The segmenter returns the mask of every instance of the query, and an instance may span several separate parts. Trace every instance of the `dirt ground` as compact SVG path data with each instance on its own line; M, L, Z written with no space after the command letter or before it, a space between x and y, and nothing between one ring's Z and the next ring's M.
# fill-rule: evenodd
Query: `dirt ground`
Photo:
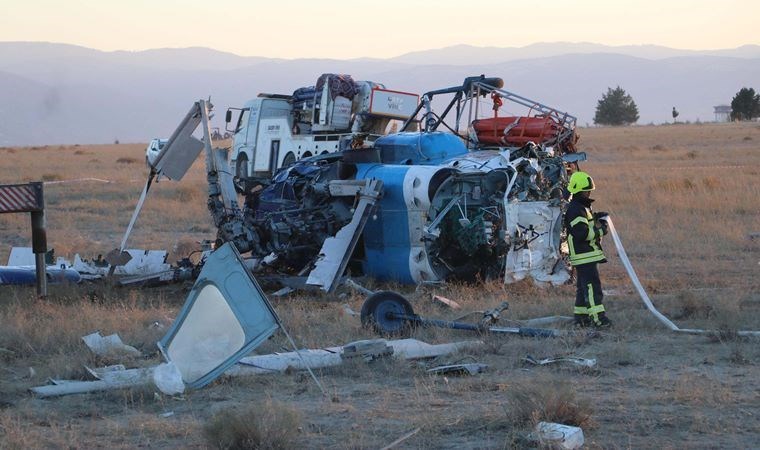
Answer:
M85 378L84 366L93 367L120 362L130 367L147 367L160 361L155 343L164 333L184 301L187 286L147 289L119 289L96 285L51 287L48 299L38 300L31 289L0 288L0 448L202 448L218 446L222 435L248 439L236 443L263 448L380 448L417 429L397 448L521 448L533 445L525 437L536 422L547 420L581 425L589 448L756 448L760 439L760 347L757 340L736 336L737 329L760 330L760 236L760 124L702 124L582 129L580 145L590 156L584 167L598 184L596 209L610 211L639 276L659 309L682 327L718 329L712 336L675 335L643 308L609 242L605 246L610 262L600 268L613 328L594 338L533 339L436 329L415 330L411 336L432 343L481 339L478 347L432 361L408 362L393 359L352 363L316 373L329 394L325 398L307 374L295 371L282 374L219 379L208 387L177 397L162 396L149 387L48 399L33 398L27 390L52 378ZM45 185L49 242L58 254L71 257L76 250L88 258L117 247L144 181L143 144L0 149L0 179L7 183L43 179L57 183ZM205 185L199 163L182 182L161 181L150 197L130 241L133 247L166 248L174 258L186 255L198 240L213 238L213 228L205 208ZM572 286L540 287L531 283L454 285L417 290L408 286L374 285L367 286L402 291L423 316L452 319L464 314L432 304L431 295L441 294L462 304L464 312L484 310L507 300L511 304L502 323L544 315L570 315L574 290ZM377 337L344 309L360 310L364 297L348 290L335 296L301 295L273 300L273 305L299 346L317 348ZM143 358L115 361L92 356L79 338L95 330L117 334L146 354ZM1 262L12 245L29 245L28 216L0 215ZM472 376L439 376L427 374L426 367L469 360L489 365L487 372ZM598 359L593 369L565 365L534 367L522 361L528 355L539 357L571 355ZM289 345L280 332L257 352L286 351ZM69 181L91 177L112 181Z

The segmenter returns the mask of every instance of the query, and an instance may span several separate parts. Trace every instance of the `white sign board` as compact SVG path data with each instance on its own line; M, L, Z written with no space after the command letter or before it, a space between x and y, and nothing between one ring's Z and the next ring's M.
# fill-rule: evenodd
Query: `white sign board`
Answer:
M352 104L351 100L341 96L337 96L333 102L333 109L331 119L331 124L334 129L347 129L349 126L351 115L351 108Z
M380 89L372 89L370 104L370 114L390 117L398 119L408 119L415 111L419 101L419 95L410 93Z

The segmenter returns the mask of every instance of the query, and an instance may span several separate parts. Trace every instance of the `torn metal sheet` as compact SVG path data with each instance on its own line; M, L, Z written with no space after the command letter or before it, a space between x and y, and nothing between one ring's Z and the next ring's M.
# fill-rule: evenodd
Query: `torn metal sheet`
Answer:
M456 364L439 366L428 369L427 372L432 374L441 375L473 375L484 372L488 367L488 365L479 363L466 363L462 364Z
M335 366L342 364L344 360L342 356L345 347L350 347L352 343L345 346L303 350L296 352L282 353L247 357L240 360L238 365L230 369L227 374L231 375L260 374L283 372L290 370L306 370L305 361L311 368L321 368ZM430 344L414 339L403 339L386 341L388 346L392 347L394 356L408 360L432 358L450 354L461 350L470 349L483 345L483 341L461 341L452 343L436 344Z
M122 364L115 364L117 365L112 365L93 369L85 366L85 368L94 378L103 380L113 376L119 377L119 374L126 370L126 367Z
M272 335L280 326L279 319L259 285L245 267L239 254L233 245L227 243L209 255L181 311L168 332L157 345L168 362L173 362L179 370L186 385L192 388L200 388L213 380Z
M368 361L393 354L393 347L388 345L386 340L382 339L376 339L374 340L364 340L351 343L344 346L341 355L343 359L360 357Z
M171 265L166 262L168 252L163 250L127 249L120 253L125 255L118 258L113 274L120 276L133 276L152 275L161 272L170 271ZM99 258L95 260L89 261L82 259L79 254L76 254L71 268L83 275L103 276L109 273L111 266L108 262Z
M201 102L195 102L161 150L155 159L152 166L156 172L173 180L180 180L184 175L198 156L203 148L203 143L192 135L202 121L201 116Z
M11 248L7 264L9 266L34 266L36 263L32 247L17 247L15 246ZM63 267L67 267L71 264L63 258L58 257L54 263L53 260L54 250L50 250L45 255L46 264L49 266Z
M554 205L550 202L542 201L534 202L505 202L506 232L510 239L510 250L506 258L506 265L505 282L509 283L521 280L529 276L540 282L550 282L556 285L565 284L569 279L571 275L560 258L560 241L562 226L562 211L559 205Z
M350 222L339 230L335 236L325 239L318 258L314 268L309 274L306 284L318 286L326 292L332 292L335 288L347 265L349 259L366 224L373 207L380 195L383 184L381 180L369 179L359 193L359 199Z
M108 336L104 336L98 331L82 337L82 339L90 350L97 355L103 357L137 357L142 356L142 353L134 347L124 344L118 334L113 334Z
M597 363L597 359L589 359L585 358L568 356L562 357L553 357L541 359L536 359L530 355L528 355L522 360L534 365L548 365L550 364L566 362L585 367L595 367Z

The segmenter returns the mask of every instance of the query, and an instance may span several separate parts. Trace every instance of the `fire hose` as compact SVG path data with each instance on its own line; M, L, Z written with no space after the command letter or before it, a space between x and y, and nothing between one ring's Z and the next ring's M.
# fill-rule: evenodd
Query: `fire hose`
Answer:
M649 311L661 322L673 331L682 333L695 334L717 334L718 330L690 329L684 329L679 327L664 315L657 310L643 287L628 257L611 219L608 216L607 221L610 235L611 235L620 258L629 276L641 299L644 303ZM746 331L740 330L735 333L740 336L760 336L760 331Z

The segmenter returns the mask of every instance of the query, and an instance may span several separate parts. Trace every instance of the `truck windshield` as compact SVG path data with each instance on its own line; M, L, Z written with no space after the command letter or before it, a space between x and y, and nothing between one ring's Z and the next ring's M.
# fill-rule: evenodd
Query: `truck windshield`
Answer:
M250 112L250 108L245 108L241 110L236 126L235 130L235 134L236 133L242 129L247 123Z

